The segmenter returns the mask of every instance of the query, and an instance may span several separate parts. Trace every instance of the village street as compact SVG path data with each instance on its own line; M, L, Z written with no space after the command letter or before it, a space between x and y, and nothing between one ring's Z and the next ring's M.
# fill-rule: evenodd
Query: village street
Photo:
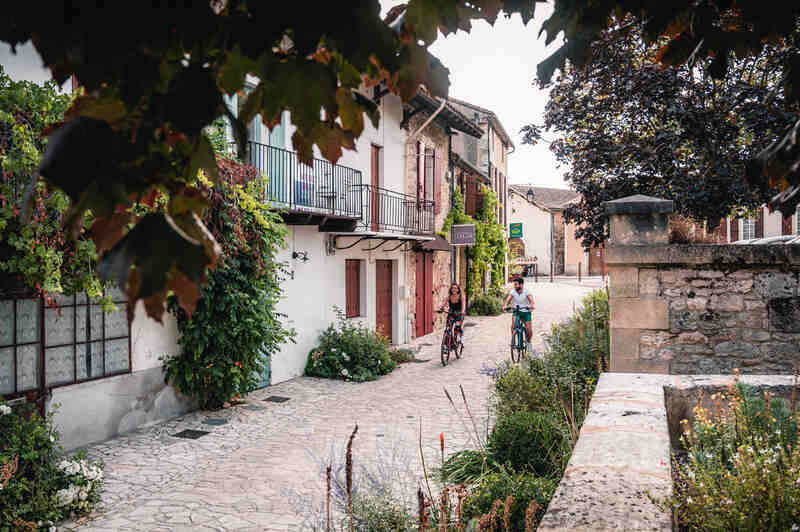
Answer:
M200 411L169 422L146 428L89 448L89 457L106 462L106 484L100 509L89 522L69 524L67 528L87 531L145 530L150 531L261 530L280 531L309 529L314 508L318 508L324 497L324 470L334 449L336 465L343 464L345 443L356 422L359 427L354 446L356 485L361 465L378 460L384 475L398 469L397 482L407 481L410 496L415 495L416 479L403 477L402 471L421 472L418 448L420 429L428 468L440 464L439 434L444 433L448 453L471 446L472 423L455 414L442 389L446 388L463 412L459 384L463 387L479 431L486 435L488 377L479 370L507 357L509 315L466 319L464 357L443 368L439 360L439 334L423 337L417 357L428 362L406 364L377 381L359 384L301 377L252 393L247 404L215 412ZM537 303L535 315L536 345L541 348L541 334L552 323L568 317L584 295L600 285L598 278L583 281L529 283ZM181 439L171 436L188 428L210 432L197 440ZM263 401L270 396L290 398L281 403Z

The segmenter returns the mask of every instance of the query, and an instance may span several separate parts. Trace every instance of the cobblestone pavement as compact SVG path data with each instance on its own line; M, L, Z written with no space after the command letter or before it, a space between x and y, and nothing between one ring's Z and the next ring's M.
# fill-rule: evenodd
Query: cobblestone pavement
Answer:
M67 524L66 529L85 531L294 531L308 528L303 516L320 504L325 491L322 471L333 448L341 451L356 422L359 427L354 446L355 465L377 463L378 457L404 460L416 475L420 472L418 447L421 436L427 466L440 463L439 434L444 432L448 453L472 446L472 424L462 415L456 415L442 391L446 387L464 414L458 386L462 385L480 433L485 434L488 417L488 377L480 373L481 366L507 358L509 317L466 318L464 357L443 368L439 361L439 333L418 339L418 358L428 362L405 364L380 380L360 384L302 377L249 394L248 403L216 412L200 411L88 447L90 457L106 463L106 484L101 507L88 522ZM547 282L530 286L536 299L535 329L538 334L567 316L591 287ZM171 436L187 428L211 432L194 441ZM269 396L289 397L289 401L278 403L263 401ZM222 425L209 425L220 418L228 421ZM339 462L343 462L343 452L337 452Z

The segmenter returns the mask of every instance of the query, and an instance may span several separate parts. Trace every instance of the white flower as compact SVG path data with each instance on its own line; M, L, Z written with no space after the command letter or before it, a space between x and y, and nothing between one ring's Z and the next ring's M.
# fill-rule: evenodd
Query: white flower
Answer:
M79 498L81 501L85 501L88 497L88 489L84 487L79 490L78 494Z
M57 491L56 495L57 505L60 507L71 505L75 500L77 494L77 490L75 486L71 484L68 488Z
M6 415L11 414L12 410L11 407L10 407L6 405L0 405L0 415Z
M341 370L341 374L346 377L349 375L348 369L344 368Z
M800 531L800 526L796 525L798 524L793 524L791 528L791 531L793 532Z
M350 360L350 356L344 353L342 355L344 360L347 362L351 361Z
M687 497L687 503L690 504L693 502L691 497Z
M49 437L51 443L55 443L56 439L54 435L52 433Z

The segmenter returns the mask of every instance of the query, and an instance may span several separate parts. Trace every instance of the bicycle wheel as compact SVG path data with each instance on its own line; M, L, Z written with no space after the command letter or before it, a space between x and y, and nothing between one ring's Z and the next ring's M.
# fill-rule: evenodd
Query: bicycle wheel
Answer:
M522 349L521 344L522 346L520 335L521 337L521 331L515 331L512 338L511 351L511 358L512 362L519 362L522 354L521 349Z
M463 353L464 345L462 341L460 341L455 345L454 349L454 353L457 359L460 359Z
M450 348L446 346L443 345L441 349L441 362L443 366L447 366L450 356Z

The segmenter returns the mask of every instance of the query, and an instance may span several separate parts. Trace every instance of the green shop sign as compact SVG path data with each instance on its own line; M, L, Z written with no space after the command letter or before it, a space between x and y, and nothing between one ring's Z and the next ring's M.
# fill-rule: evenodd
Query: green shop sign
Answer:
M509 226L509 238L522 238L523 233L522 232L522 223L511 223Z

